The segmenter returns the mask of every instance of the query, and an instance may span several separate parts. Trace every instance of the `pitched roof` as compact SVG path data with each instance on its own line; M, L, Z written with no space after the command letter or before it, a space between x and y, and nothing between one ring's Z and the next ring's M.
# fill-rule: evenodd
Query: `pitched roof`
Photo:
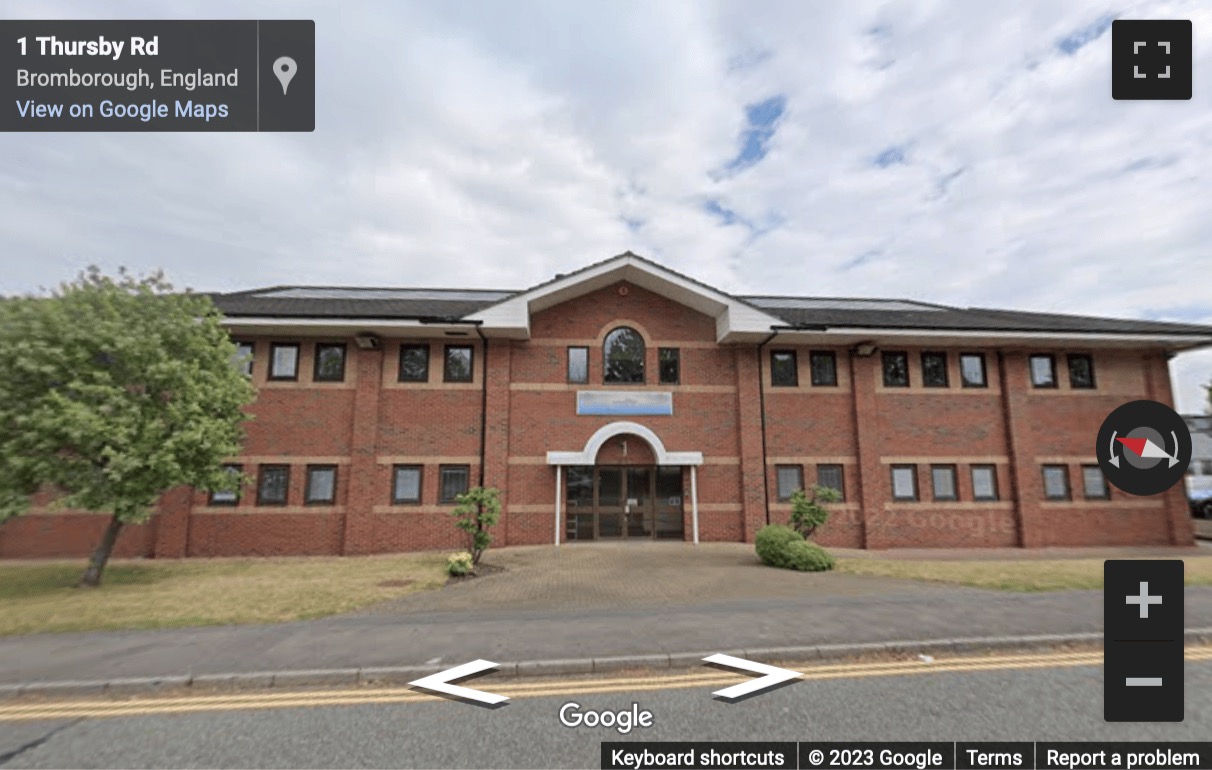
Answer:
M278 286L232 293L209 295L221 312L231 317L316 318L450 320L462 318L517 292L457 289L427 289L312 286Z
M992 331L1110 333L1145 334L1149 333L1207 335L1212 334L1212 327L1177 323L993 309L953 307L901 300L741 297L786 321L789 326L809 328L840 328L923 329Z
M750 307L760 317L779 319L789 328L809 330L870 329L940 331L1168 335L1203 337L1212 341L1212 326L1167 322L980 308L964 308L900 299L800 297L758 295L746 296L730 295L629 251L519 291L499 290L317 286L280 286L209 295L221 312L232 318L335 319L389 319L456 322L513 299L541 295L551 287L576 283L577 276L594 274L613 261L639 265L646 271L671 276L708 294Z

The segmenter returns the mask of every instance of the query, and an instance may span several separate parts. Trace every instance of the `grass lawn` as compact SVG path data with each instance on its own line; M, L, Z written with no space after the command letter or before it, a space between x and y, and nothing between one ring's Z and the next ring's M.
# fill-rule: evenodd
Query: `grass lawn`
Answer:
M1007 591L1026 592L1078 589L1101 589L1103 585L1103 558L1089 558L1038 560L1033 559L970 561L891 559L878 558L843 558L838 560L836 570L844 573L941 582ZM1212 584L1212 556L1184 557L1186 585Z
M0 635L48 632L151 628L277 622L320 617L354 610L366 605L441 586L445 581L445 554L422 554L345 558L250 558L167 560L114 560L107 566L100 589L79 589L74 587L86 565L85 559L48 562L5 561L0 564Z

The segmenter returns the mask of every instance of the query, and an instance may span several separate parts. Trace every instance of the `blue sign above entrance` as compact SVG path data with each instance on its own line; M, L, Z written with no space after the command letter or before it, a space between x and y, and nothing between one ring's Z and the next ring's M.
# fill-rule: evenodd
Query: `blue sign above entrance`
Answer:
M672 392L639 391L635 392L613 391L578 391L577 396L577 415L673 415Z

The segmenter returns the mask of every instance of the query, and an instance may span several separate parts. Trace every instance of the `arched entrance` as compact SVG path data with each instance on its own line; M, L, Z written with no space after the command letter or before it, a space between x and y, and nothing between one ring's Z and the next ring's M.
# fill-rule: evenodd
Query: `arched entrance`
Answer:
M696 467L703 462L700 452L668 452L654 432L639 423L621 421L604 426L594 433L580 452L548 452L548 463L556 467L556 545L562 540L685 539L684 522L688 496L694 542L698 542L697 490ZM689 473L689 496L684 494Z

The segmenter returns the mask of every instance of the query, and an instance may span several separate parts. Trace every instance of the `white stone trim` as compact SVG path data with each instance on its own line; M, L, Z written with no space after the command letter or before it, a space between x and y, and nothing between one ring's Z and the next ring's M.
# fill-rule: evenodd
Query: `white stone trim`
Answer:
M684 465L693 466L703 464L702 452L668 452L661 440L649 427L630 421L616 421L599 428L587 441L582 451L547 451L547 464L559 466L572 465L594 465L599 451L608 440L618 435L629 434L637 435L649 443L659 465L679 466Z
M486 335L525 339L530 338L530 317L534 313L621 281L625 281L659 294L715 319L717 326L717 342L737 341L738 335L767 335L771 326L783 324L780 319L721 292L711 289L629 254L624 254L601 264L522 293L468 316L464 320L479 321Z

